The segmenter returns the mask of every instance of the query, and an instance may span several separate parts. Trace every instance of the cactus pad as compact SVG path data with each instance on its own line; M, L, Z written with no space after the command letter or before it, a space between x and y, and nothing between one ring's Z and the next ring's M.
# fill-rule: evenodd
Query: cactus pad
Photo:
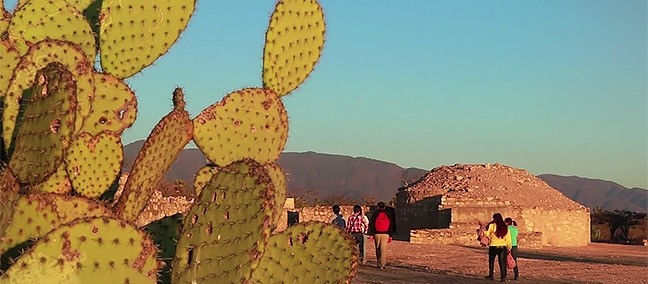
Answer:
M82 127L82 132L87 132L91 134L96 134L102 131L107 130L119 133L128 128L134 123L137 113L137 101L134 92L121 80L109 74L98 73L94 73L95 91L94 100L92 104L92 111Z
M10 148L20 106L20 102L24 91L31 88L37 71L47 66L49 63L56 62L63 64L72 74L76 81L77 92L76 99L78 106L76 117L74 125L74 129L80 129L83 122L90 112L92 98L94 94L94 82L92 72L92 67L85 57L82 51L75 45L71 43L54 40L46 40L32 46L26 55L22 57L9 84L4 101L3 118L3 137L6 149Z
M62 194L66 194L71 192L72 188L71 182L66 171L66 166L63 162L53 174L48 177L44 182L34 185L30 188L31 192L55 193Z
M132 225L117 219L101 217L95 218L80 219L55 229L40 240L12 266L7 271L0 279L4 281L0 283L146 283L156 284L157 280L157 272L159 264L156 258L156 250L155 245L146 233L139 230Z
M7 224L5 234L0 240L0 255L8 249L25 241L35 238L39 238L43 236L53 229L63 224L69 223L75 219L83 217L106 216L111 216L111 211L102 206L97 203L84 198L48 193L46 194L29 194L21 197L16 203L16 208L10 223Z
M84 18L83 14L65 1L40 1L32 0L19 7L14 13L8 28L8 36L10 41L14 42L22 55L28 50L31 45L46 39L57 39L71 42L79 44L85 55L87 60L93 62L96 55L96 51L94 35L89 24Z
M43 181L50 175L53 174L62 162L64 151L67 147L71 138L71 134L73 130L76 107L76 86L72 75L61 63L50 63L44 68L37 72L36 78L25 108L21 125L16 134L15 149L10 161L9 166L20 182L34 185Z
M285 175L281 168L277 163L271 163L264 165L271 179L275 189L274 196L275 197L273 206L274 210L273 221L273 229L277 224L283 212L284 205L286 200L287 190L287 184Z
M195 0L150 0L145 2L137 0L122 0L118 1L102 1L100 18L100 47L101 65L103 70L120 78L125 78L129 77L150 65L161 56L166 53L179 37L180 33L185 29L195 9Z
M323 48L325 37L325 23L322 9L316 0L281 0L277 4L271 18L266 36L263 58L263 79L264 87L271 89L281 96L286 95L298 87L308 76L319 59Z
M194 188L195 196L199 196L202 189L203 188L208 184L214 174L218 172L218 167L211 165L206 165L199 169L194 178L193 186Z
M266 250L259 265L253 273L252 283L349 283L356 272L357 268L358 252L354 241L334 225L320 222L308 222L291 226L284 231L271 237L267 245Z
M286 111L280 99L270 89L248 88L231 93L222 99L219 103L211 105L194 118L194 140L196 144L209 160L221 167L245 158L251 158L261 163L273 162L277 160L286 143L288 130L288 120Z
M174 110L165 116L153 129L137 156L134 162L123 192L115 206L115 212L123 219L130 221L136 220L148 201L154 189L180 153L193 136L193 127L188 113L184 108L184 95L178 87L173 93L174 105Z
M232 164L218 171L194 203L184 219L183 226L184 230L178 242L176 257L174 258L172 278L174 283L244 283L248 281L252 271L257 265L269 236L271 227L273 195L273 186L264 167L253 160L246 159Z
M0 240L4 235L6 230L15 212L17 202L20 197L19 192L19 185L17 180L8 168L3 168L0 172Z
M0 87L0 99L4 97L6 91L14 69L17 65L20 59L20 54L11 44L4 40L0 39L0 68ZM0 30L0 34L2 34L1 29Z
M3 1L0 1L0 35L4 34L7 30L11 19L11 15L6 11L3 5Z
M86 133L82 133L76 136L65 156L65 161L67 172L75 192L88 198L96 198L102 195L113 183L118 177L120 173L123 156L123 146L118 134L111 132L103 132L97 135L93 135Z

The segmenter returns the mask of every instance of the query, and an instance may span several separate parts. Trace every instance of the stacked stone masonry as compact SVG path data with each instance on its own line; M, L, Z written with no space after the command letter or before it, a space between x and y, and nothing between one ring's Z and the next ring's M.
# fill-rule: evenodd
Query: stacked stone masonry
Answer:
M520 247L563 246L584 246L590 243L590 214L589 209L571 200L536 177L522 170L498 164L488 165L463 165L445 166L434 169L419 181L399 190L397 197L396 215L398 224L399 234L409 234L412 243L477 245L476 230L479 226L479 222L488 223L494 213L501 213L505 218L510 217L517 221L520 234L518 239Z

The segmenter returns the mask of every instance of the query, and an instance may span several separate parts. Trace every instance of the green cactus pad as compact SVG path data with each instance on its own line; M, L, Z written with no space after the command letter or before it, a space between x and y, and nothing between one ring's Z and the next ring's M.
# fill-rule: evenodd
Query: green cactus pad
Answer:
M284 205L286 200L287 190L287 184L285 175L281 168L277 163L271 163L264 165L273 183L275 189L274 196L275 197L273 206L274 210L273 221L273 230L276 226L283 212Z
M181 88L176 88L173 94L174 110L165 116L154 128L148 137L135 160L121 196L114 209L123 220L135 221L144 208L155 188L163 177L164 173L168 170L179 154L193 137L193 127L188 113L184 108L185 104Z
M151 237L159 249L158 258L164 262L164 267L161 269L158 283L171 283L171 266L173 258L176 253L176 249L177 241L180 236L183 219L181 214L175 214L153 222L147 225L143 228Z
M271 18L266 36L263 59L263 79L264 87L271 89L281 96L287 95L305 81L319 59L323 48L326 28L322 9L316 0L281 0L277 4Z
M178 242L177 251L173 263L172 279L174 283L244 283L249 280L252 271L257 265L270 233L273 210L274 190L270 178L262 165L250 159L246 159L232 164L218 171L196 200L185 217L183 225L184 230Z
M81 131L95 134L106 130L121 133L133 124L137 115L137 101L134 93L125 82L111 75L102 73L94 73L95 91L94 100L92 104L92 111L83 126Z
M68 176L65 163L61 163L55 172L51 175L43 182L32 186L30 190L31 192L54 193L63 194L67 194L71 192L72 188L71 182Z
M35 243L33 247L13 264L0 279L0 283L93 283L97 284L110 283L156 283L159 264L156 258L156 250L155 245L146 233L123 221L116 219L102 217L81 219L59 227Z
M0 172L0 239L4 236L6 230L15 212L17 202L20 198L19 191L19 183L15 177L8 168L3 168Z
M9 249L25 241L32 239L39 238L63 224L69 223L75 219L83 217L111 216L111 211L95 202L84 198L48 193L42 194L30 194L21 196L17 202L15 212L11 218L11 222L7 224L4 236L0 240L0 255Z
M14 13L8 28L8 36L10 41L14 42L21 54L25 54L31 45L46 39L57 39L72 42L78 44L83 51L88 61L93 62L96 56L96 51L94 35L90 26L81 12L76 9L66 1L32 0L19 7Z
M42 182L49 176L54 173L63 160L64 150L68 147L73 129L76 109L76 87L73 76L61 63L51 63L37 72L35 82L33 86L25 108L21 125L16 134L15 147L9 166L20 182L32 185Z
M8 42L6 40L0 39L0 66L3 68L0 68L0 99L4 98L6 91L14 69L18 64L20 60L20 53ZM0 26L0 34L2 33ZM1 26L1 20L0 23Z
M67 172L75 192L80 195L89 198L96 198L102 195L113 183L118 177L120 173L123 156L123 146L119 134L107 131L96 135L92 135L88 133L82 133L76 136L66 154L65 161Z
M284 147L287 139L288 127L288 120L286 111L282 102L271 89L249 88L230 93L219 102L208 107L193 119L194 127L194 140L196 144L209 160L221 167L244 158L251 158L263 164L276 161Z
M179 37L180 33L185 29L194 11L196 0L150 0L145 2L137 0L121 0L119 1L103 1L101 9L100 44L101 65L103 70L120 78L125 78L129 77L150 65L169 50Z
M195 196L199 196L201 191L202 191L202 188L208 184L214 174L218 172L218 167L211 165L206 165L199 169L194 178L193 186L194 188Z
M89 115L91 106L92 98L94 95L94 82L92 72L92 67L85 57L82 51L75 45L71 43L54 40L46 40L32 46L26 55L23 56L18 64L11 80L4 99L3 118L3 137L6 149L10 148L16 122L20 107L20 102L24 92L32 86L37 71L48 65L49 63L56 62L63 64L73 75L76 81L77 90L76 99L78 105L76 117L74 125L74 129L81 129L84 119Z
M334 225L320 222L306 222L289 227L284 231L271 237L259 265L253 272L252 283L349 283L357 271L358 252L354 241Z

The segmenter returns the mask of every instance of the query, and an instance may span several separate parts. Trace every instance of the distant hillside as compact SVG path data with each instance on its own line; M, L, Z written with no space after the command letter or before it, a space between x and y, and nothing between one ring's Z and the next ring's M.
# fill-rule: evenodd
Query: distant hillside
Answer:
M610 210L627 210L639 212L648 212L648 191L640 188L635 188L629 189L613 182L604 180L583 178L575 176L562 176L550 174L545 174L537 176L551 186L561 191L566 195L582 204L592 208L600 207Z
M294 196L309 192L313 192L323 198L334 196L345 196L359 201L362 197L373 197L380 200L391 200L404 181L411 182L423 177L429 170L414 168L405 169L395 164L367 158L317 153L313 152L303 153L284 153L278 161L288 176L288 188L289 194ZM582 178L574 176L567 177L550 174L544 174L537 176L570 198L590 208L601 207L611 210L620 209L642 212L648 212L648 191L638 188L628 189L614 182L592 179ZM172 181L178 179L185 180L188 184L192 184L195 173L206 163L206 158L198 149L186 149L180 156L165 176L167 180ZM144 141L138 141L125 146L125 171L129 169Z

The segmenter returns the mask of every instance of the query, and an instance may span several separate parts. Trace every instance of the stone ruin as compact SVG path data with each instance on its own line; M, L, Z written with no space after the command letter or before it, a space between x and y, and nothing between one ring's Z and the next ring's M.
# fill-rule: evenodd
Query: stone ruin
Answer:
M485 224L491 221L493 213L501 213L505 218L510 217L517 222L520 233L518 240L520 247L565 246L587 246L590 241L590 212L588 208L570 199L538 178L523 170L499 164L458 164L451 166L442 166L434 169L419 180L400 189L397 194L396 215L399 234L409 235L411 243L477 245L476 232L479 220Z

